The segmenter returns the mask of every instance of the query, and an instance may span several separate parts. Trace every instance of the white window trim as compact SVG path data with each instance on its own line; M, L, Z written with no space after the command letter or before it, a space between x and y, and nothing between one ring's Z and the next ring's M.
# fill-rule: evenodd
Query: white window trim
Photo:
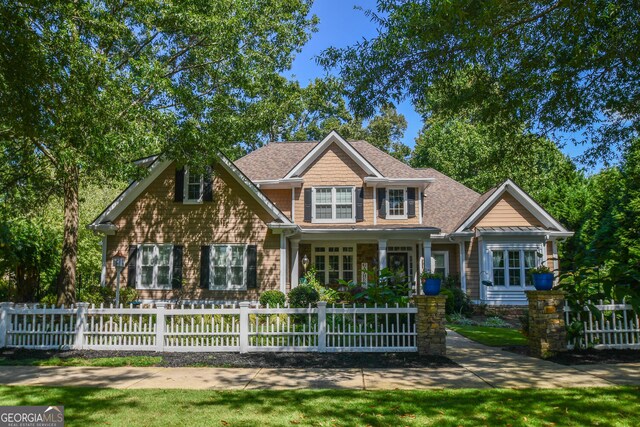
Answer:
M319 186L312 188L312 223L355 223L356 221L355 186ZM332 219L316 219L316 189L331 189L331 197ZM336 208L337 204L336 195L336 189L341 189L345 188L351 189L352 218L346 218L336 219Z
M157 290L172 289L173 261L174 263L173 254L173 244L159 244L147 243L145 244L141 244L137 246L136 263L136 289L145 290ZM157 282L158 276L158 264L153 265L153 269L152 286L143 286L141 282L142 272L142 248L146 246L154 246L154 251L153 255L156 260L159 255L159 247L164 246L170 247L169 268L169 281L168 285L158 286Z
M449 251L432 251L431 262L431 271L434 272L436 267L435 263L435 259L434 255L444 255L444 259L445 277L449 277Z
M387 187L386 190L385 206L386 210L386 219L408 219L408 208L407 191L407 187ZM390 204L389 191L391 190L403 190L403 209L404 215L390 215Z
M204 174L200 174L200 195L198 199L188 199L189 194L188 190L189 184L189 171L187 167L185 167L184 172L183 195L183 204L203 204L204 188Z
M546 255L545 244L541 243L492 243L486 245L487 264L490 265L489 274L490 281L493 283L493 287L501 289L522 290L535 289L532 285L526 286L527 273L524 261L524 251L535 251L542 254L542 257L536 259L536 266L542 265L546 259ZM520 271L520 279L521 285L511 285L509 278L508 251L519 251ZM505 285L495 285L494 280L493 255L494 251L503 251L504 265Z
M223 244L214 244L210 245L209 258L209 278L208 289L216 291L243 291L247 289L247 250L248 244ZM243 284L240 286L231 286L228 281L231 269L230 257L231 252L229 249L232 247L244 247L243 258ZM219 286L215 286L213 282L215 276L214 273L214 252L216 247L227 247L226 267L227 271L227 282L225 287Z
M329 283L329 276L328 261L327 257L330 255L335 255L339 256L339 280L344 280L344 274L343 255L352 255L353 276L352 280L357 281L357 247L353 244L339 244L329 242L325 243L317 243L312 246L312 263L315 268L315 261L316 255L320 255L325 256L325 268L324 272L325 276L323 284L324 285ZM341 249L337 252L329 252L328 247L338 247ZM317 247L325 248L325 252L316 252ZM342 250L347 247L352 248L352 252L346 252Z

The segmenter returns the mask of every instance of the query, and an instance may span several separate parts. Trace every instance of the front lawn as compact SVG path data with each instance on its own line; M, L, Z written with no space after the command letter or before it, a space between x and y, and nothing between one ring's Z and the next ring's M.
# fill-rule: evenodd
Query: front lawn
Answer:
M138 356L116 357L86 358L74 357L66 358L54 357L47 358L14 358L0 357L0 366L16 365L23 366L80 366L103 367L143 367L156 366L162 362L162 357L152 356Z
M640 426L640 387L593 388L589 389L508 390L374 391L325 390L279 391L137 390L98 389L92 388L51 388L28 386L0 386L0 405L64 405L66 426L100 425L121 426L171 426L175 425L204 426L366 426L471 426L498 425L521 426L588 426L595 425L618 426Z
M483 326L472 326L466 325L448 324L447 327L456 332L472 340L488 346L501 347L512 346L527 345L527 338L518 330L510 328L503 328Z

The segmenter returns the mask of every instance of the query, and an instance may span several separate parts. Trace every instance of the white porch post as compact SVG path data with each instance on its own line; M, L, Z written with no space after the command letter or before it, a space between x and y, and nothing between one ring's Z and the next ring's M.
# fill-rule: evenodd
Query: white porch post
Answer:
M462 291L466 293L466 260L465 241L460 241L459 244L460 271L461 287Z
M381 270L387 267L387 239L379 239L378 241L379 257L379 269Z
M291 251L291 289L297 287L299 283L299 246L300 238L290 239Z
M286 294L287 272L287 241L286 237L283 232L280 236L280 291Z
M424 239L423 242L423 247L424 267L424 271L428 272L432 272L431 263L431 240L429 239Z

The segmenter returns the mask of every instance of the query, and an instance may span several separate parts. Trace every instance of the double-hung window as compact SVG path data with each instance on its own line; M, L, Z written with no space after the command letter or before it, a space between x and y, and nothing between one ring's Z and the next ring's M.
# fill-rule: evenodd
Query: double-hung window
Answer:
M387 218L394 219L407 219L407 193L406 188L388 188L387 191Z
M313 222L355 222L355 211L354 207L355 191L355 187L315 187L313 190Z
M190 173L188 169L185 169L184 190L184 202L189 203L200 203L203 201L204 185L204 176L201 174L196 174Z
M441 277L447 277L449 273L449 266L448 251L433 251L432 256L431 265L433 273L441 275Z
M507 247L491 247L491 263L492 281L494 286L517 287L531 286L530 280L529 270L536 267L539 263L537 254L538 250L531 248L525 248Z
M171 288L172 271L173 263L173 245L169 244L143 244L138 247L138 266L139 264L137 283L139 289L164 289Z
M212 245L210 253L210 281L209 288L213 290L245 290L247 286L247 259L246 255L247 249L247 245L231 244L223 244L221 245Z

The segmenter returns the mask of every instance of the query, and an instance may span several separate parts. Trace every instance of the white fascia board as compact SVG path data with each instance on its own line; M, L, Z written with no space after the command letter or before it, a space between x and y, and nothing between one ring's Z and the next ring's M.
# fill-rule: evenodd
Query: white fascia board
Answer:
M343 233L374 233L378 232L385 233L410 234L418 232L419 233L424 233L432 235L440 232L440 229L435 227L419 227L417 228L406 229L398 228L326 228L305 228L301 229L303 234L325 234L338 232Z
M303 178L292 178L288 179L261 180L252 181L256 186L261 189L282 189L299 188L303 186L304 180Z
M396 178L374 177L365 177L364 182L371 185L376 186L380 184L398 186L405 186L409 187L416 186L423 190L430 184L436 181L435 178Z
M476 236L538 236L569 237L573 236L574 232L566 232L547 230L516 230L512 231L502 230L476 230Z
M116 231L115 227L112 223L110 228L105 228L103 224L114 220L165 170L174 161L170 160L161 160L158 157L149 168L149 173L141 180L132 182L127 189L120 194L87 228L95 231L106 232ZM272 214L275 219L279 219L283 224L292 224L290 220L225 156L218 152L217 156L220 160L220 164L263 206L266 210Z
M110 223L106 223L96 224L92 223L92 224L87 225L87 229L94 231L96 233L101 233L105 235L113 235L117 232L117 228L114 224Z
M289 218L280 211L256 186L249 178L244 175L223 153L217 153L220 163L231 175L235 177L240 184L244 188L269 212L273 215L275 219L279 219L284 224L292 224Z
M133 202L148 186L152 182L173 162L166 160L161 160L158 158L150 165L148 174L142 180L134 181L95 219L87 228L97 231L103 231L98 228L103 224L112 221L120 215L129 204Z
M468 219L456 230L456 233L462 232L477 220L506 192L510 194L526 208L539 220L546 226L555 228L560 232L570 232L558 222L537 203L531 198L519 187L512 180L507 179Z
M334 142L338 144L364 171L371 175L378 177L382 177L381 173L375 169L376 168L362 156L343 138L334 130L333 130L306 155L283 179L287 179L298 176L311 165L330 144Z

